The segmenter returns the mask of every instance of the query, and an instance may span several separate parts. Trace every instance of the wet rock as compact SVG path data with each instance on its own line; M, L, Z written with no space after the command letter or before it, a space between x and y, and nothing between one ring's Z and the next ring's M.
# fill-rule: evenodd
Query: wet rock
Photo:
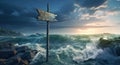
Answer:
M29 65L29 64L32 60L34 57L38 52L37 50L33 50L29 48L26 46L19 46L21 47L15 46L11 43L0 43L0 65Z
M20 46L22 47L18 47L14 48L18 51L16 52L19 53L25 52L29 50L31 50L26 46Z
M16 50L8 49L3 49L1 50L0 51L0 58L7 59L15 55L16 55L17 51Z
M13 57L11 58L10 58L5 61L7 63L4 65L16 65L20 63L22 59L19 57Z
M120 43L119 45L120 41L120 37L115 37L117 38L110 39L106 39L100 38L99 41L98 48L100 48L104 50L105 52L105 49L108 49L106 48L110 49L109 52L110 53L115 56L120 56Z
M34 59L35 54L30 51L26 51L28 52L22 53L24 54L20 57L24 60L28 60L30 62L33 57Z
M13 43L5 42L0 42L0 49L10 49L14 48L14 44Z
M108 47L112 44L112 40L109 40L101 38L99 40L98 48L104 48Z
M120 41L120 37L116 37L112 39L107 39L101 38L99 39L98 48L102 48L103 49L109 47L115 47L119 46L120 48L120 43L119 45Z
M0 65L5 65L5 63L6 59L0 59Z

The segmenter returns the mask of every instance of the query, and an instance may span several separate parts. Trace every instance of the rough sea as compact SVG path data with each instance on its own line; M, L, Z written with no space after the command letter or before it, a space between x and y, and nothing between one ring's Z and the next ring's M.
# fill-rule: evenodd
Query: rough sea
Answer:
M120 55L113 51L116 51L116 49L119 54L120 52L120 44L116 45L114 46L116 47L107 47L103 49L98 47L99 41L100 38L109 39L115 38L116 37L120 37L120 35L111 35L113 34L107 35L103 34L103 35L72 35L50 35L50 41L49 58L49 62L46 63L45 61L46 59L46 36L43 34L34 34L36 35L20 36L0 36L0 41L5 42L9 42L15 44L17 46L27 46L32 49L34 50L38 50L39 51L36 55L32 60L31 65L120 65Z

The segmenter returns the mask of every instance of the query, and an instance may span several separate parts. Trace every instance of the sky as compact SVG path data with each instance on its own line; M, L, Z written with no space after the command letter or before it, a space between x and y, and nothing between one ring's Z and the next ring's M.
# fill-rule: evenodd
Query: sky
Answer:
M120 34L120 0L0 0L0 27L11 29L16 31L21 32L25 34L40 33L45 33L46 31L46 22L37 20L38 13L37 13L36 9L40 9L46 11L47 9L47 3L51 4L50 5L50 12L55 14L58 16L56 17L57 21L55 22L51 22L50 25L50 33L53 34L96 34L107 33Z

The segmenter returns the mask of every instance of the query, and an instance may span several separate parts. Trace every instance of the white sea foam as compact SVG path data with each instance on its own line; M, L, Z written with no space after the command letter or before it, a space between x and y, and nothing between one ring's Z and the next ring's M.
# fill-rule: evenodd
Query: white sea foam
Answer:
M82 61L88 61L92 59L95 59L96 63L98 58L99 59L101 60L102 59L103 61L106 60L110 63L112 63L116 64L114 63L117 62L120 58L118 57L116 57L110 53L109 52L110 49L104 49L106 50L98 49L97 46L99 38L97 37L90 37L90 41L89 42L88 39L89 38L82 39L80 37L80 40L75 38L71 39L75 41L76 39L77 41L77 42L70 44L72 43L66 42L64 44L64 40L62 44L58 46L60 48L55 49L51 48L53 49L50 49L50 58L55 59L55 61L49 63L52 63L50 64L55 63L60 63L64 65L75 65L74 62L75 62L79 64L80 65L80 63L85 63ZM44 47L43 49L43 44L31 43L28 43L24 44L21 45L17 44L15 45L19 46L27 46L32 49L35 50L39 50L39 51L33 59L33 62L31 63L41 62L45 61L46 51ZM59 45L57 43L55 44L56 43L52 44L51 42L51 46ZM83 40L86 41L88 41L88 42L83 42ZM118 60L116 61L115 61L113 60ZM72 63L73 61L73 64L70 63ZM110 65L112 64L108 64ZM45 44L44 45L45 47Z

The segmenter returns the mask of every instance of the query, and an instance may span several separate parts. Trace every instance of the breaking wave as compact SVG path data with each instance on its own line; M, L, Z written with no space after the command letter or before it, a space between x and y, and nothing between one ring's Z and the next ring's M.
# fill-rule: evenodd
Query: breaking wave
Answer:
M10 42L16 44L18 46L27 46L32 49L34 50L38 50L39 51L33 59L31 63L29 64L34 65L44 65L49 63L49 65L120 65L120 45L116 45L113 47L110 46L103 49L104 48L98 48L99 40L100 42L99 38L101 37L105 37L114 38L113 35L111 37L110 35L108 36L94 35L96 36L84 35L51 35L50 38L50 45L49 62L45 63L46 54L45 45L46 45L45 43L46 37L43 35L39 36L33 36L17 37L4 37L0 38L0 41L3 42Z

